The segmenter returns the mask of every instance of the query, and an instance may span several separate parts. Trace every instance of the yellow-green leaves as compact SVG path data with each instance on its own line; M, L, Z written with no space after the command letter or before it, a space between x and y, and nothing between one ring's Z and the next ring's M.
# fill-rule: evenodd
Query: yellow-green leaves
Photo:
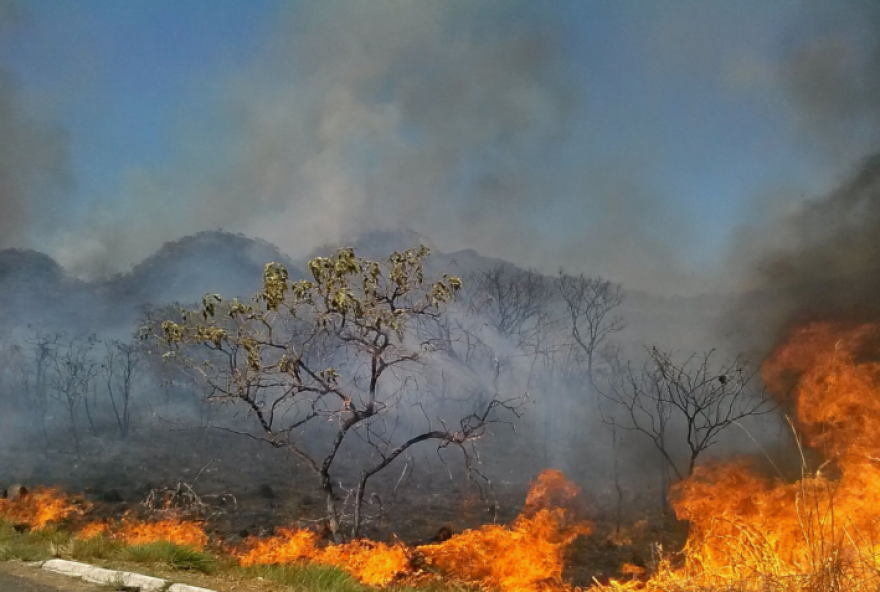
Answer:
M241 338L241 344L247 352L248 367L255 372L259 372L261 368L261 358L259 346L253 339L247 338Z
M291 291L294 297L297 301L304 300L317 285L307 280L301 280L301 281L291 283Z
M316 282L321 282L324 278L324 271L325 263L329 259L318 257L311 260L308 265L309 270Z
M197 342L204 343L212 343L215 347L220 348L223 340L227 335L226 331L218 327L210 326L197 325L194 338Z
M164 339L169 345L173 345L182 341L184 336L184 327L171 321L164 321L161 325Z
M402 290L407 290L421 286L424 282L423 267L422 262L430 253L429 249L424 245L420 245L417 249L409 249L401 253L396 251L388 258L391 265L390 279L394 283Z
M202 315L205 320L215 315L216 311L216 306L222 302L222 298L217 294L206 294L202 300Z
M289 288L288 281L288 271L284 265L277 263L268 263L265 267L263 277L263 290L259 296L259 298L265 301L266 305L269 310L277 310L284 299L285 295Z
M339 281L343 281L346 276L356 274L361 272L361 262L355 255L354 249L349 248L344 248L338 250L334 255L328 258L320 257L315 258L309 262L308 267L310 272L315 280L319 284L331 284Z
M322 381L329 383L335 383L341 375L333 368L331 367L326 369L319 372L319 376Z
M167 321L161 325L165 340L168 344L199 344L233 353L237 350L247 356L241 362L243 372L266 372L268 368L299 375L301 348L310 346L309 342L297 343L294 335L319 336L333 335L356 347L374 347L379 343L387 343L393 334L401 341L413 317L440 307L451 300L462 285L459 278L447 275L432 283L425 283L423 263L430 251L424 246L393 253L383 262L357 257L353 249L343 247L331 256L314 258L307 266L313 279L291 281L286 267L279 263L268 263L264 268L262 289L251 302L234 299L225 303L218 294L205 294L200 311L182 311L178 322ZM277 351L298 352L298 354L272 360ZM334 369L327 369L321 378L330 381L335 380Z
M279 371L285 373L289 373L297 375L299 371L299 360L292 358L287 355L283 355L280 359L278 363L278 367Z
M231 318L234 318L239 315L243 315L247 316L252 319L253 315L253 307L249 305L244 304L237 298L235 298L230 305L228 313Z
M453 297L455 292L461 289L462 285L461 280L457 277L444 274L443 278L439 281L434 283L429 294L432 306L437 307L442 303L450 301Z

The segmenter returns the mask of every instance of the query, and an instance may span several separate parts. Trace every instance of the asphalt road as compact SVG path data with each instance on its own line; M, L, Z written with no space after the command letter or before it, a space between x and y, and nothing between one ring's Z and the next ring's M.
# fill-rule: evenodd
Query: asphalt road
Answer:
M109 588L87 583L75 578L46 572L37 568L11 562L0 562L0 592L106 592Z

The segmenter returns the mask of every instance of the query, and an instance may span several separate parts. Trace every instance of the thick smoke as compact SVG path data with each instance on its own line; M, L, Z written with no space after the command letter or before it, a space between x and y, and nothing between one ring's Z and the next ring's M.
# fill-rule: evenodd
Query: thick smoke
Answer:
M779 76L794 108L795 121L805 140L820 149L820 156L836 164L851 166L854 160L863 156L866 150L876 149L880 138L880 44L877 40L880 35L880 7L874 3L858 3L843 6L841 10L827 16L827 30L794 47L780 69Z
M16 78L3 63L3 55L0 54L0 162L0 247L20 244L26 239L25 232L36 222L39 212L39 223L50 223L52 219L53 198L57 198L60 190L69 184L67 138L63 130L44 122L40 115L29 112L20 93ZM16 3L0 2L0 46L26 16Z
M815 318L850 320L877 319L880 313L880 185L880 10L876 5L858 5L859 25L855 30L864 34L861 40L854 36L847 38L835 29L794 50L781 69L781 75L795 110L796 119L805 139L818 149L817 158L848 171L842 182L825 196L806 202L781 220L773 220L762 236L748 235L761 246L750 261L753 271L752 286L756 289L740 301L740 314L760 317L762 329L756 332L758 342L777 339L792 324Z
M817 318L828 318L854 321L879 318L880 306L877 296L880 292L880 152L867 158L856 174L825 198L806 204L800 212L786 221L784 230L789 246L772 251L757 262L758 290L743 298L742 312L767 312L775 321L766 327L772 331L767 337L775 338L792 323Z
M363 3L304 2L283 14L261 54L205 97L207 115L183 128L177 161L165 170L129 171L118 212L106 203L90 217L95 227L77 234L64 245L65 265L87 275L138 261L163 241L201 229L222 227L264 237L290 253L300 253L368 229L411 226L429 236L442 219L446 243L481 235L529 235L527 223L555 181L552 169L541 165L565 138L569 117L579 98L562 58L567 35L562 19L551 9L520 2L383 2ZM118 229L135 225L150 228L134 236Z

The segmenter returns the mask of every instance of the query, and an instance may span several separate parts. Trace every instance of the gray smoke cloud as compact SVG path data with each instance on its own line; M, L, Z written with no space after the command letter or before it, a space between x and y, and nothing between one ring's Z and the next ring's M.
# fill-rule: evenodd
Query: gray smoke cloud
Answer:
M867 150L876 148L880 139L880 44L877 40L880 33L880 4L862 2L858 3L843 3L840 12L827 15L822 24L824 30L804 42L793 41L793 49L780 68L779 76L793 106L797 125L812 144L821 150L821 157L849 166Z
M625 105L591 104L592 71L580 67L592 57L575 54L576 35L564 6L498 0L483 2L382 0L374 2L305 2L287 5L253 59L203 84L199 112L178 113L179 137L168 166L124 170L117 194L88 197L94 209L81 217L83 225L53 236L52 254L77 275L96 276L124 269L154 252L162 242L201 230L220 227L265 238L295 257L371 230L412 228L446 252L467 248L553 273L556 267L608 276L630 287L683 294L720 286L733 290L766 282L753 273L757 260L795 245L797 232L790 222L779 222L810 188L790 187L782 175L758 197L755 220L774 219L768 226L742 231L727 264L719 271L716 256L699 243L712 232L672 194L658 156L672 147L659 144L655 121ZM878 18L873 3L830 4L804 3L804 17L793 7L789 36L778 56L767 50L750 52L751 31L760 39L775 38L777 25L764 25L762 9L747 14L729 4L669 5L633 16L629 33L649 75L645 92L671 93L677 81L693 85L695 80L730 91L732 98L786 94L791 122L816 160L839 172L877 145L877 51L865 52ZM703 101L699 90L675 98L699 110ZM607 121L613 121L612 146L600 145L608 140ZM606 133L593 136L588 127L601 123Z
M811 319L829 319L851 321L880 319L880 176L880 5L859 3L846 18L857 19L858 25L848 29L862 34L846 36L833 26L824 34L794 49L780 71L800 129L818 150L817 157L833 163L847 162L845 178L826 195L806 201L780 216L770 218L763 228L744 232L737 246L736 256L747 255L748 276L745 281L755 290L740 301L738 318L758 319L751 341L764 346L781 337L792 324Z
M28 231L41 224L51 223L53 201L71 182L68 166L68 138L63 130L45 120L40 113L32 113L26 108L16 78L3 63L4 56L0 55L0 153L0 247L18 245L26 241ZM23 8L15 2L0 3L0 45L27 17Z
M565 140L568 118L580 99L562 58L567 31L555 10L519 2L404 2L392 0L366 3L303 3L284 14L257 60L231 75L217 97L205 97L208 114L183 130L178 163L161 171L128 171L122 207L103 199L89 218L92 228L72 234L58 250L64 264L87 276L135 262L157 247L157 242L199 229L221 227L261 236L295 254L375 228L410 227L448 245L478 236L529 236L528 219L542 206L539 197L558 185L552 168L541 164L556 157L555 149ZM127 232L136 223L144 232Z

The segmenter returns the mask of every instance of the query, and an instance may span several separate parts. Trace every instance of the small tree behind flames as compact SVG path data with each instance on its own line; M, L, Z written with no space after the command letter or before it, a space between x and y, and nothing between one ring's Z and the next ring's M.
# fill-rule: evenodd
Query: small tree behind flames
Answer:
M434 282L425 281L422 262L429 252L424 246L392 255L383 263L357 257L352 249L342 249L329 258L316 258L308 264L312 280L291 281L285 266L272 262L265 267L262 289L251 302L225 302L217 295L206 296L199 310L183 312L181 319L162 322L162 338L171 348L166 356L179 359L206 384L208 401L235 403L259 428L257 432L220 427L266 441L276 448L289 450L316 475L325 496L328 523L335 539L341 539L341 481L337 461L342 446L356 445L357 475L349 491L352 502L351 537L357 537L363 520L362 509L367 481L416 444L433 439L441 447L459 447L469 468L473 452L468 445L484 434L487 425L500 420L498 412L518 413L520 398L501 399L496 392L489 399L458 410L460 420L451 426L439 418L438 395L431 389L430 357L441 363L441 353L418 347L411 334L415 317L444 314L444 306L461 286L460 279L446 275Z
M740 357L718 362L714 350L679 360L671 353L651 348L644 366L639 369L614 357L611 361L612 377L600 393L617 407L616 412L606 415L603 420L613 426L640 433L649 438L679 482L691 475L701 454L717 443L720 434L729 427L750 417L756 417L773 411L775 404L763 389L751 387L757 370ZM679 458L676 450L684 448L685 458Z
M135 343L127 343L117 340L112 340L104 343L106 353L100 367L101 374L104 379L108 396L116 419L121 439L126 439L130 432L133 407L133 394L136 381L141 370L142 354Z
M77 427L76 417L82 404L85 404L87 414L94 433L94 426L88 406L88 397L93 387L93 383L98 374L99 366L92 353L97 341L95 335L79 335L60 342L60 346L52 352L47 383L52 397L64 407L68 417L77 457L80 457L80 439Z

